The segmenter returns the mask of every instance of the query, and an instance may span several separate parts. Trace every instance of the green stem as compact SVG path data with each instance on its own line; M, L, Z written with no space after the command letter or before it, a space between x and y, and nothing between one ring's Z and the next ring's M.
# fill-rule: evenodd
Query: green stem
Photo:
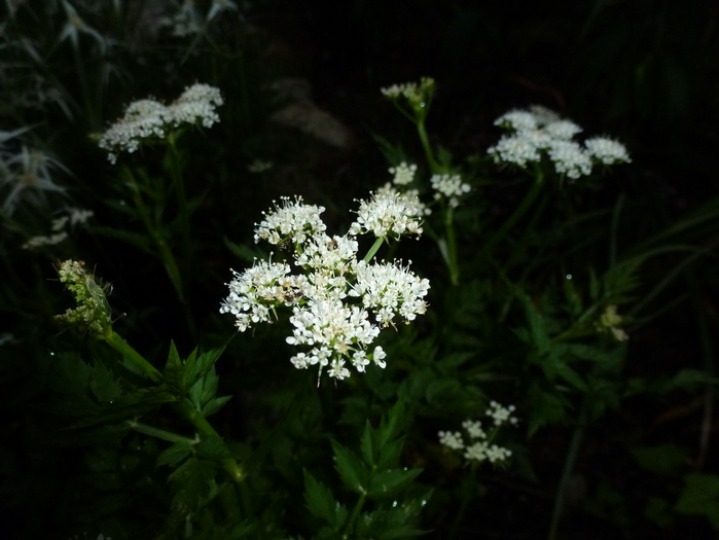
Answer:
M453 208L448 206L445 213L445 229L447 241L447 250L446 259L449 269L451 285L459 285L459 267L457 253L457 245L455 229L453 223Z
M159 383L162 379L162 374L118 334L111 330L106 334L100 337L114 349L120 353L135 367L146 377L155 382Z
M180 225L183 244L184 266L186 270L190 261L191 248L190 243L189 209L182 170L181 159L176 146L176 133L172 132L168 135L168 152L169 156L168 163L169 172L176 192Z
M440 172L439 167L435 159L426 129L424 119L417 119L416 123L418 135L422 144L431 173L436 174Z
M189 400L184 399L177 402L176 406L181 413L195 428L201 436L209 438L214 438L223 441L219 434L206 419L192 404ZM236 484L242 484L245 478L245 473L240 465L231 457L221 459L222 466Z
M492 250L496 245L523 216L528 210L536 199L543 186L543 174L539 170L532 186L519 205L506 221L502 225L499 229L484 245L480 252L478 259L483 256L490 255Z
M342 536L343 539L348 539L353 527L355 522L361 511L366 501L366 493L362 492L359 497L346 524L344 528L344 532Z
M464 489L462 492L462 498L459 509L456 513L448 536L448 540L454 540L457 536L460 527L464 519L468 506L472 499L471 493L469 489ZM474 464L471 469L471 475L468 481L470 486L473 486L476 482L476 474L477 468Z
M581 412L578 425L574 427L574 430L558 486L548 536L548 540L556 540L560 522L564 507L564 503L567 487L575 465L581 445L585 429L584 422L584 414Z
M166 241L162 233L152 220L149 212L142 198L140 187L137 182L134 175L129 168L124 167L122 173L131 188L132 198L139 215L147 231L159 249L160 257L164 265L169 278L181 300L184 299L181 274L175 258Z
M364 262L367 263L372 259L379 249L384 241L384 238L377 238L374 243L370 248L367 253L363 259Z
M107 335L102 336L103 340L107 342L111 347L119 352L153 381L159 383L163 380L162 374L120 336L111 330ZM193 425L199 435L206 438L215 438L223 444L227 456L232 455L219 434L207 420L192 404L188 399L184 398L175 403L176 408L181 415ZM241 465L236 462L231 456L220 459L220 464L230 477L234 484L238 489L246 516L252 515L252 504L245 479L246 475ZM190 441L194 444L196 441L175 435L169 432L134 422L134 423L127 422L129 426L138 431L167 440L171 442Z
M158 428L141 423L134 420L129 420L125 422L129 428L141 433L163 440L173 443L182 443L190 445L194 445L198 443L198 439L193 439L186 437Z

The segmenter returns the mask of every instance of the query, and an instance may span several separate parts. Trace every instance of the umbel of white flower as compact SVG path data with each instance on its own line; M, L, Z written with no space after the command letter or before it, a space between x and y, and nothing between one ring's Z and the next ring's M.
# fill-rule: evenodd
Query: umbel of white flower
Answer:
M496 162L513 164L524 168L545 158L549 160L558 174L574 179L589 175L594 164L609 165L631 162L626 148L620 143L607 137L596 137L585 140L583 144L573 139L583 129L571 121L563 119L555 112L540 106L533 106L528 110L511 110L498 118L494 123L508 132L500 138L496 145L489 148L488 152Z
M462 424L465 433L457 431L438 431L439 443L452 451L463 452L463 456L468 462L479 463L488 461L492 464L498 464L506 461L512 454L510 449L492 443L500 428L506 424L517 425L517 418L511 415L515 410L514 404L505 407L494 401L491 401L485 413L491 420L493 425L486 430L482 422L470 419L465 420Z
M385 188L381 195L361 202L357 220L343 236L329 236L321 217L324 207L305 204L301 198L285 198L256 225L255 238L291 251L288 262L257 261L242 273L233 271L234 277L228 285L230 293L221 304L220 312L233 314L238 331L244 331L257 324L274 320L278 308L284 307L291 310L292 335L287 337L286 342L300 350L289 359L297 369L306 369L315 365L331 377L342 381L351 375L350 368L362 373L371 362L382 368L386 367L384 349L373 344L382 330L398 321L410 322L426 311L427 305L424 299L429 289L429 280L420 278L399 261L380 263L357 259L357 234L372 232L380 238L405 234L419 234L419 215L408 213L400 195Z
M108 152L108 160L114 164L120 152L134 153L143 141L150 140L161 140L172 130L183 124L198 124L208 128L220 121L215 109L224 103L219 89L206 84L194 84L186 89L175 101L167 105L153 99L144 99L134 102L127 106L124 116L117 121L104 132L99 141L99 146Z

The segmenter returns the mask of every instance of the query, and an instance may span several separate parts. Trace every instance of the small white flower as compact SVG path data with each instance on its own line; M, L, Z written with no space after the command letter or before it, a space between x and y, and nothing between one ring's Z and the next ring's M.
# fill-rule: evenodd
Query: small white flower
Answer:
M416 191L412 190L405 193L400 193L389 184L387 184L372 194L371 200L360 200L360 207L357 213L357 219L350 227L349 234L353 236L370 232L379 238L386 238L391 235L397 238L405 234L413 234L419 236L423 231L421 225L423 216L426 215L426 206L420 201Z
M482 441L477 441L466 448L464 455L465 459L472 461L482 462L487 460L487 452L488 446L486 442Z
M204 128L209 128L219 121L219 117L215 109L223 104L223 100L219 89L206 84L196 83L186 89L176 101L169 105L166 114L169 120L176 126L186 123L191 124L201 124Z
M264 240L275 246L289 240L294 244L302 244L309 238L319 233L323 233L327 229L321 218L325 208L320 206L304 204L302 198L298 196L293 203L289 197L282 197L282 206L275 204L275 210L265 214L265 219L255 228L255 243Z
M544 126L543 131L553 138L563 140L571 140L574 136L582 131L582 128L573 122L566 120L560 120L548 124Z
M417 164L408 164L403 162L397 166L389 168L389 172L393 175L392 183L399 186L411 184L414 180L417 169Z
M517 425L517 419L511 415L517 409L513 404L505 407L495 401L491 401L487 410L486 414L492 418L495 427L498 427L504 424L508 423L513 425Z
M395 84L380 90L382 94L391 99L397 99L401 97L405 98L411 105L421 105L425 100L430 99L434 88L434 79L427 77L422 77L419 83L411 82L400 84Z
M630 163L631 160L625 147L621 143L605 137L596 137L585 141L585 146L590 156L603 164L610 165L617 163Z
M445 446L451 449L456 450L462 450L464 447L464 442L462 436L460 432L440 431L438 433L440 443Z
M509 449L497 446L498 445L491 445L484 450L485 458L493 464L503 461L510 457L512 453Z
M464 195L470 192L471 188L468 184L464 183L459 175L454 175L443 174L439 175L433 175L430 180L432 187L435 191L435 199L439 199L443 197L448 199L450 207L456 208L459 204L459 198Z
M67 232L63 231L48 235L41 235L32 237L22 245L22 249L29 250L34 250L46 246L58 244L66 240L69 236Z
M467 432L472 439L478 439L476 438L486 439L487 435L481 426L481 422L477 421L473 421L470 419L466 419L462 424L462 426Z
M526 111L514 109L504 114L495 120L494 124L500 127L511 129L516 131L527 130L533 130L537 128L537 120L534 114Z
M553 140L548 152L549 157L554 163L556 171L560 174L563 174L572 179L576 179L590 174L592 169L592 164L591 159L578 143L572 141L558 140Z
M117 121L103 133L98 144L102 148L107 151L109 161L114 164L120 152L134 153L145 140L163 139L169 131L183 124L199 124L208 128L220 121L215 109L223 103L220 91L212 86L198 83L188 87L176 101L168 106L154 99L143 99L132 103L126 108L124 116Z
M504 136L499 140L495 146L489 148L488 152L493 158L495 162L501 162L514 164L521 167L526 167L529 163L541 161L540 149L535 140L522 134L515 135Z
M295 295L297 288L296 281L291 277L286 275L290 273L289 265L282 263L269 263L265 261L260 261L250 268L241 273L233 271L235 277L228 285L230 293L221 305L220 313L229 313L235 316L237 329L243 332L252 325L261 322L271 322L272 309L276 306L284 304L290 305L296 300Z
M581 132L582 128L573 122L562 118L555 112L540 106L533 106L528 110L512 110L496 119L495 124L510 131L488 150L495 162L509 163L525 168L531 163L540 162L545 155L552 163L557 173L574 179L591 174L592 168L592 160L605 164L611 164L630 161L626 150L621 144L606 138L595 138L586 140L584 147L574 140L575 135Z
M408 321L414 320L418 314L425 314L427 305L424 299L429 289L429 280L421 279L409 270L409 267L403 267L391 263L371 264L360 261L355 268L357 280L348 293L352 296L361 297L364 306L373 312L378 322L383 326L388 326L397 315Z

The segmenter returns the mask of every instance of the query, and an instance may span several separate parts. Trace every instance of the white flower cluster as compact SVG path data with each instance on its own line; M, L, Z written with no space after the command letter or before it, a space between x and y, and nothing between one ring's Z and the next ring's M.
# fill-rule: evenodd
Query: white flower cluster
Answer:
M411 104L421 104L431 97L435 83L434 79L429 77L422 77L419 83L412 82L400 84L395 84L381 89L382 94L391 99L397 99L401 97L405 98Z
M301 198L297 197L294 202L288 197L281 198L283 204L282 208L275 203L275 209L269 213L263 213L266 217L257 227L255 233L255 242L263 240L275 245L279 244L288 240L295 244L303 244L307 238L325 231L326 227L320 216L326 208L320 206L303 204Z
M608 165L631 162L625 147L617 141L604 137L597 137L585 140L583 145L572 139L583 130L573 122L561 118L555 112L540 106L534 106L527 110L512 110L499 117L494 124L510 131L487 151L498 162L511 163L525 168L529 163L538 162L545 156L552 162L557 173L575 179L591 174L593 163Z
M511 456L511 450L491 443L501 426L507 424L516 425L517 421L511 414L516 408L512 405L504 407L492 401L485 414L492 419L493 426L488 433L483 427L481 422L469 419L462 422L463 432L457 431L438 431L439 443L454 451L463 451L464 458L469 461L479 463L487 461L493 464L504 462Z
M206 84L194 84L186 89L177 100L168 105L153 99L144 99L132 103L126 108L124 116L103 133L99 141L99 146L108 152L108 160L114 164L120 151L131 153L137 150L142 142L149 139L163 139L168 132L183 124L200 124L208 129L220 120L215 109L224 103L219 89Z
M325 208L304 203L300 197L283 199L283 203L264 215L262 222L256 226L255 241L264 240L284 248L293 247L292 263L262 261L241 273L235 271L233 280L228 284L230 292L221 304L220 312L234 314L238 331L244 331L257 323L273 321L278 307L291 308L292 335L287 338L287 344L303 348L289 360L297 369L304 369L316 365L331 377L342 381L351 375L349 366L362 373L371 362L384 369L386 354L381 347L372 345L382 329L400 319L409 322L426 311L425 297L429 288L428 280L419 278L405 265L357 261L358 244L353 231L361 232L355 227L345 236L329 236L320 217Z
M430 178L431 186L435 191L434 200L439 200L443 197L447 199L451 207L456 208L459 204L459 198L469 192L471 188L468 184L464 183L459 175L439 174L435 174Z
M421 235L423 231L421 225L423 216L429 213L427 207L420 201L417 190L409 190L401 193L388 183L372 194L370 200L361 200L357 219L352 225L349 232L350 235L364 234L371 231L377 238L398 237L407 234Z
M52 234L47 235L43 235L31 237L28 241L23 244L22 248L28 250L33 250L45 246L58 244L69 238L68 229L73 229L78 225L84 225L95 213L91 210L73 208L67 209L67 214L52 220L51 225Z
M389 168L389 171L393 176L392 184L399 186L405 186L411 184L414 180L417 169L417 164L410 164L403 162L395 167Z

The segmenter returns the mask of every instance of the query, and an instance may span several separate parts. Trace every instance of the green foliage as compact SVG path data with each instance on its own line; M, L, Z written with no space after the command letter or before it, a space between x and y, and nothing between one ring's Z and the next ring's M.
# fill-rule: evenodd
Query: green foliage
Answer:
M719 502L719 476L710 474L692 474L685 477L685 487L683 492L675 506L675 510L681 514L696 515L706 516L715 531L719 529L719 507L717 503Z

